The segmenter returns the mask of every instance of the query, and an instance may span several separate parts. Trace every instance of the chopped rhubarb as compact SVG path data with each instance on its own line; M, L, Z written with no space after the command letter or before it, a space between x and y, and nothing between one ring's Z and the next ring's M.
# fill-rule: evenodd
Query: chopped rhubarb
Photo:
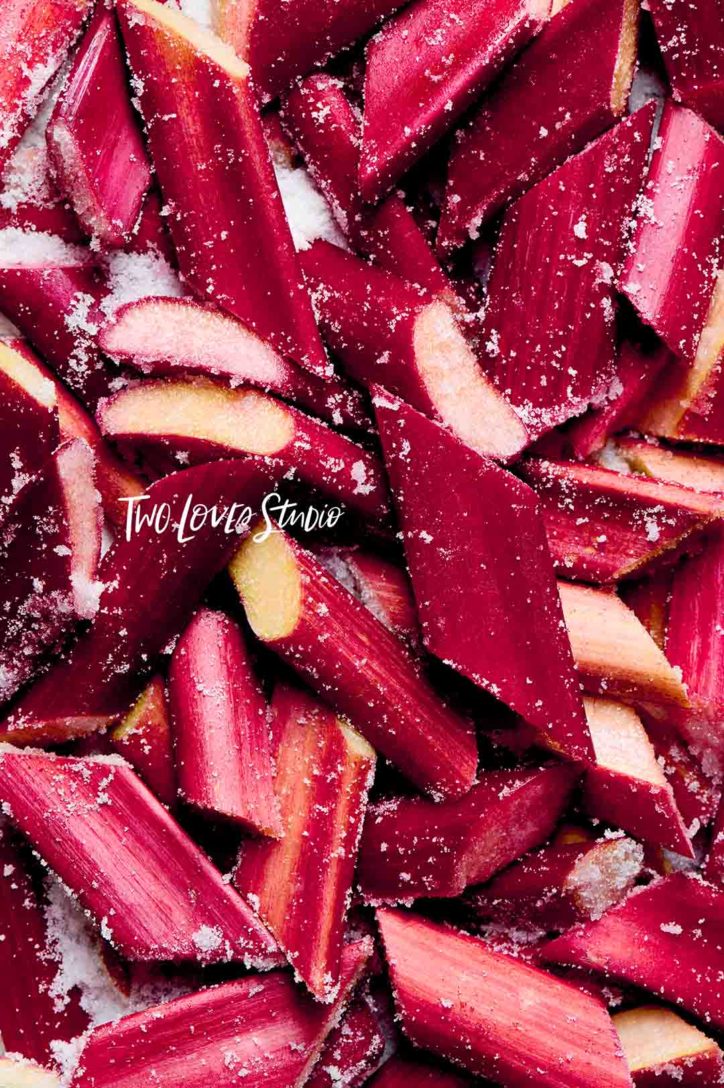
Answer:
M20 339L0 344L0 522L13 497L42 467L58 444L59 430L56 394L53 383L38 370L34 356Z
M61 1081L56 1074L35 1064L16 1058L0 1058L0 1083L6 1088L61 1088Z
M177 791L172 745L172 737L164 682L161 676L156 675L150 681L124 718L110 733L113 749L133 766L140 777L162 803L169 807L175 803Z
M649 0L648 7L654 22L657 38L674 96L707 119L715 128L724 129L724 69L721 64L724 53L724 30L717 6L702 0Z
M625 582L619 586L619 593L625 604L632 610L660 648L665 649L667 615L673 569L669 563L657 568L648 576L637 581Z
M683 740L680 733L672 723L659 720L649 713L644 719L648 733L655 750L657 760L671 786L676 804L688 830L688 834L693 837L700 830L711 825L715 816L720 792L710 763L700 760L695 753Z
M395 1055L385 1064L380 1072L370 1084L375 1088L468 1088L471 1082L467 1077L452 1070Z
M446 705L429 684L407 647L341 585L334 580L314 558L283 532L256 531L233 559L230 570L255 635L285 660L383 755L392 761L412 782L439 800L461 796L470 789L477 769L477 747L468 722Z
M718 811L712 829L709 850L703 872L706 879L713 883L724 886L724 797L720 801Z
M603 1004L569 983L493 949L483 941L410 914L387 910L377 912L398 1015L405 1033L413 1043L467 1068L476 1075L487 1076L512 1088L524 1088L539 1082L569 1088L623 1088L631 1083L611 1020Z
M325 567L363 603L390 631L414 645L419 641L419 627L415 605L409 581L404 570L397 565L373 553L356 549L329 549L319 556Z
M424 798L396 798L372 804L367 814L361 843L358 879L365 900L375 903L408 903L419 897L455 897L472 885L486 882L491 876L549 837L565 808L577 777L576 771L562 763L531 770L486 772L464 798L438 806Z
M613 1020L636 1088L664 1088L668 1085L689 1088L720 1083L724 1075L724 1067L721 1050L715 1042L694 1026L688 1023L671 1010L655 1006L640 1006L614 1015Z
M372 1010L369 1003L362 998L357 998L350 1005L339 1024L330 1033L324 1048L312 1073L304 1088L358 1088L367 1082L369 1076L378 1066L384 1050L386 1040L381 1030L378 1018Z
M672 450L647 440L627 437L618 439L616 445L617 452L624 458L634 472L638 472L654 478L700 491L724 494L724 460L720 457L707 457L684 451Z
M461 245L469 237L477 237L481 225L506 203L543 178L554 167L610 126L624 111L635 63L638 5L630 0L572 0L550 22L539 36L503 76L461 133L450 161L438 245L445 250Z

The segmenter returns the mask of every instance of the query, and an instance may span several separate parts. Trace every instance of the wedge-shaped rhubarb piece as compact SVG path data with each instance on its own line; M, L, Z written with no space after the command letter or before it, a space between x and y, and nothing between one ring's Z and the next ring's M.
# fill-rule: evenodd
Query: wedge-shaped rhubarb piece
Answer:
M397 903L423 897L455 897L472 885L486 882L492 875L549 837L565 808L577 776L572 768L559 764L532 770L486 772L463 799L438 806L423 798L397 798L372 805L366 817L360 851L358 877L361 890L367 900L376 903Z
M461 1065L477 1075L487 1076L513 1088L527 1088L537 1082L561 1088L623 1088L631 1083L609 1015L601 1003L573 985L488 947L484 941L429 922L415 915L386 910L377 912L398 1014L404 1031L413 1043Z
M228 378L232 384L241 383L258 387L298 402L302 406L340 426L367 427L367 417L359 392L338 378L324 382L291 363L249 328L227 315L189 299L165 298L148 298L127 304L116 311L111 322L103 327L98 339L103 351L117 361L132 365L147 375L191 373Z
M371 1083L376 1088L466 1088L471 1082L468 1078L449 1069L395 1055L387 1062Z
M712 776L712 768L707 761L705 770L704 763L685 742L676 726L667 721L663 721L648 713L644 720L660 766L672 788L675 801L690 835L694 836L696 832L711 825L716 813L719 796L719 790L716 778Z
M57 873L118 951L132 960L198 960L206 962L237 960L264 965L275 952L275 943L252 912L127 765L117 757L77 758L61 757L31 749L22 751L5 746L0 755L0 795L15 821L47 864Z
M656 753L637 714L631 708L608 699L586 698L586 713L596 755L596 766L586 773L584 788L584 804L590 814L625 830L644 841L665 847L681 855L693 857L693 850L677 807L672 789L657 759Z
M720 1029L724 1021L724 950L721 937L722 919L724 915L724 894L694 875L676 873L633 892L623 903L607 912L600 920L579 926L544 946L543 954L550 962L585 967L650 991L692 1013Z
M675 97L703 116L716 128L724 128L724 70L721 65L724 54L724 31L716 7L701 0L651 0L649 7L668 76Z
M383 30L367 45L364 92L364 126L359 175L361 194L366 201L376 202L406 170L437 142L511 58L538 32L549 13L549 0L500 0L493 4L418 0L384 25Z
M274 460L284 471L369 518L384 519L388 512L387 490L382 469L377 457L315 419L259 390L233 389L208 379L166 379L143 382L126 388L101 403L97 416L103 435L123 444L143 449L156 448L182 455L184 461L196 462L243 455L256 455Z
M17 1058L0 1058L0 1082L7 1088L61 1088L61 1080L56 1074L31 1062L27 1062Z
M642 318L675 354L689 358L693 355L706 318L712 295L718 241L724 227L724 140L692 111L668 103L664 112L644 194L646 209L636 220L631 249L621 274L620 287Z
M144 87L139 99L146 126L153 163L165 200L174 207L169 226L183 277L200 297L210 299L247 324L284 354L321 376L331 375L296 260L290 231L285 217L246 64L228 46L187 17L152 0L120 0L118 11L132 69Z
M255 635L284 659L330 704L350 721L380 753L395 763L412 782L438 799L461 796L471 788L477 767L477 747L467 722L445 704L428 683L407 647L384 627L382 623L308 553L283 532L255 532L239 550L229 568Z
M227 615L202 608L192 620L175 648L169 672L169 696L173 725L175 759L180 793L185 801L207 814L233 819L250 830L265 835L278 835L281 831L273 782L274 778L266 701L254 675L240 629Z
M712 827L709 850L703 872L706 879L715 884L724 886L724 798L720 800L718 811Z
M357 998L352 1002L338 1026L331 1031L316 1066L306 1084L306 1088L358 1088L367 1082L369 1076L378 1066L385 1048L386 1041L377 1016L364 998Z
M574 0L553 18L533 44L504 75L461 134L450 161L438 245L445 249L461 245L469 236L476 237L482 223L507 202L544 177L553 168L598 135L624 112L635 61L638 5L630 0Z
M700 491L724 494L724 459L713 456L709 457L701 456L685 451L673 450L644 439L624 437L617 440L616 449L634 471L654 478Z
M688 537L724 515L724 503L721 498L677 486L607 469L572 463L533 460L524 465L524 477L539 496L549 545L556 568L563 576L595 582L616 581L637 571L662 554L675 548Z
M619 1036L636 1088L660 1088L667 1085L686 1088L719 1082L724 1074L721 1051L716 1042L671 1010L656 1006L640 1006L614 1015L612 1019Z
M156 675L150 681L122 721L112 731L110 735L113 748L132 765L141 778L163 804L170 808L175 802L177 791L172 745L172 736L164 682L161 676Z
M218 462L185 470L161 479L128 507L126 532L105 555L98 571L104 585L99 612L92 627L45 676L32 687L2 726L2 734L15 741L67 738L102 728L127 711L160 653L183 628L210 578L222 567L238 543L238 534L255 514L270 480L264 466L251 462Z
M3 573L0 603L2 630L0 637L0 701L5 702L36 670L43 653L50 650L82 619L91 619L96 614L100 586L95 579L101 544L102 516L94 481L94 462L92 453L82 441L72 441L61 446L38 475L19 492L5 517L0 532L0 563Z
M489 372L501 392L510 399L534 437L582 412L592 403L601 403L615 378L614 316L612 276L621 261L625 226L642 183L654 118L652 102L565 163L519 199L505 214L490 274L484 332Z
M350 548L346 549L330 549L320 554L319 558L328 570L360 600L389 630L413 644L419 642L419 625L410 584L405 572L397 565L371 552Z
M576 666L583 685L587 691L637 701L673 706L688 706L688 701L679 670L673 666L635 615L614 593L585 586L559 581L558 586L566 625Z
M300 691L278 685L272 703L276 794L281 816L281 841L245 841L234 877L237 888L252 903L289 958L297 974L316 998L327 1002L334 999L339 983L345 917L352 886L359 837L375 763L374 750L332 711Z
M456 438L403 403L377 397L376 412L386 463L402 529L405 549L425 644L434 654L505 702L534 727L548 746L575 759L590 759L591 749L540 512L534 493L508 472L462 445Z
M36 366L34 356L20 339L0 344L0 522L13 497L46 462L58 444L59 429L55 388L52 381L43 376Z

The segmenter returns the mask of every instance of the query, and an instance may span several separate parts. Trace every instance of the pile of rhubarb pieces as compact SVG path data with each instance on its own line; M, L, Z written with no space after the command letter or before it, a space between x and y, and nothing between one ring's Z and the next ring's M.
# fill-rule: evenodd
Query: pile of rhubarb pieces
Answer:
M720 0L594 0L0 0L0 1036L0 1088L626 1088L710 1088L724 1083L724 212L724 6Z

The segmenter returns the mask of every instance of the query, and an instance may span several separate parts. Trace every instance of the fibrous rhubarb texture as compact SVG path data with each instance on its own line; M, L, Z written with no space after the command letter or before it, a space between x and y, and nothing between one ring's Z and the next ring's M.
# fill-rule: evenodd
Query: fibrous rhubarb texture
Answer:
M14 741L62 739L102 728L127 711L159 655L173 637L182 630L207 583L224 564L238 543L238 532L256 513L270 480L264 466L250 460L246 462L217 462L188 469L160 480L128 507L126 532L105 555L98 571L104 585L98 615L90 630L29 690L2 726L2 734Z
M37 369L35 357L20 339L0 344L0 522L4 516L14 496L41 468L60 441L55 386Z
M140 777L162 803L169 807L175 803L177 793L176 776L172 746L172 737L164 681L159 674L151 679L124 718L110 733L111 742L114 750L132 765Z
M316 1065L304 1088L358 1088L367 1082L369 1076L378 1066L385 1048L386 1041L377 1016L364 998L358 997L350 1005L339 1024L330 1033Z
M424 798L394 798L373 804L367 813L361 844L358 871L359 887L367 900L376 903L397 903L423 897L455 897L472 885L486 882L492 875L547 839L563 813L577 776L575 771L562 763L531 770L486 772L464 798L438 806Z
M375 764L374 750L333 712L303 692L284 686L275 688L272 705L273 754L276 765L275 789L281 816L280 841L244 842L234 878L238 890L252 903L289 958L298 976L318 1000L332 1001L339 985L344 924L353 880L359 836Z
M724 129L724 70L721 63L724 52L724 31L717 7L702 0L650 0L649 7L668 76L675 97L703 116L716 128Z
M668 102L665 108L643 196L645 208L636 220L631 249L621 273L620 287L642 318L675 354L690 358L693 354L707 315L713 291L718 244L724 225L724 140L693 112Z
M592 753L551 563L537 501L530 488L501 468L463 445L457 438L401 402L377 396L376 413L386 464L400 519L406 556L426 647L437 656L502 700L534 727L547 746L574 759L589 759Z
M327 549L318 555L327 570L353 593L390 631L414 645L419 642L419 624L409 580L404 570L396 564L374 553L351 548L343 549Z
M471 1082L467 1077L449 1069L396 1055L394 1055L384 1066L371 1083L376 1088L468 1088Z
M724 887L724 798L722 798L711 830L711 836L709 850L703 872L706 879L713 883Z
M175 209L168 222L183 277L200 297L208 298L247 324L284 354L321 376L331 374L301 277L249 77L249 68L228 46L187 17L152 0L121 0L117 7L133 73L144 85L140 100L154 166L165 199Z
M676 450L667 448L649 440L633 437L624 437L617 440L616 449L634 471L656 479L701 491L724 494L724 460L719 456L706 456L694 454L685 450Z
M720 1083L724 1072L722 1053L716 1042L671 1010L656 1006L640 1006L614 1015L612 1019L620 1040L636 1088L660 1088L667 1085L685 1088Z
M265 835L278 835L281 829L273 782L274 776L266 702L257 680L239 627L225 614L202 608L194 617L175 647L169 673L169 700L172 714L175 760L180 794L184 800L205 813L237 821L249 830Z
M577 927L546 945L542 953L551 962L587 968L647 990L692 1013L720 1030L724 1021L724 951L721 934L724 911L724 894L695 875L676 873L633 892L623 903L609 911L599 920Z
M468 791L476 774L477 748L468 723L443 702L428 683L408 649L310 555L282 531L256 532L235 556L229 569L245 608L249 622L256 636L294 667L319 695L352 723L379 752L394 762L413 783L440 799L460 796Z
M513 1088L524 1088L542 1082L556 1088L623 1088L631 1083L611 1020L603 1004L573 985L489 947L483 941L412 915L388 910L377 912L397 1009L404 1032L414 1044L462 1065L475 1075L488 1076Z
M0 797L9 807L14 823L22 830L47 864L56 872L118 951L131 960L168 960L214 962L235 960L264 965L277 953L275 943L253 913L125 763L114 757L77 759L5 746L0 754Z
M97 419L104 435L126 446L181 455L184 462L194 463L235 456L256 455L279 465L288 478L294 477L364 515L381 521L388 513L387 487L378 457L315 419L261 391L245 388L236 390L206 378L147 380L126 388L100 403Z
M479 233L480 225L510 200L541 179L553 168L598 135L624 112L635 61L638 5L629 0L573 0L556 15L486 98L468 126L462 131L450 161L438 245L444 249L454 248Z
M489 455L507 459L518 453L528 442L526 430L514 412L485 377L477 359L458 327L453 309L442 299L431 300L428 294L396 276L380 270L326 242L318 241L300 257L324 336L352 378L367 386L378 384L444 424L471 447Z
M592 403L601 404L615 377L613 277L623 256L624 228L643 180L655 112L653 102L626 119L527 192L505 213L489 279L484 331L488 373L522 417L533 438L583 412Z

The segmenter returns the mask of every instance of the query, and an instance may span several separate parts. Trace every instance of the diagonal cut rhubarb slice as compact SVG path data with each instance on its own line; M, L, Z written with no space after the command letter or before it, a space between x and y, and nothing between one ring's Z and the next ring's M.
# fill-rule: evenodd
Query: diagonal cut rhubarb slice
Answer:
M276 794L280 808L282 834L279 841L248 841L243 844L234 879L239 892L254 906L290 960L296 974L319 1001L333 1001L338 991L345 918L353 881L359 837L375 763L374 750L345 722L305 693L277 685L272 702Z
M449 1069L394 1055L384 1066L371 1083L372 1088L467 1088L472 1083L467 1077Z
M505 702L535 728L547 746L574 759L590 759L592 753L554 577L537 500L529 488L506 471L461 444L454 436L402 403L377 396L375 408L387 468L399 514L405 550L425 644L432 653Z
M33 1063L23 1061L23 1060L16 1058L0 1058L0 1082L7 1088L61 1088L61 1080L56 1074Z
M636 1088L663 1088L667 1085L688 1088L721 1082L724 1072L722 1053L717 1043L669 1009L656 1006L639 1006L612 1016Z
M543 178L549 171L597 136L625 111L636 55L638 5L632 0L572 0L553 18L533 44L504 75L461 134L449 164L446 193L437 245L445 251L477 236L481 225L506 203Z
M673 450L646 440L632 437L624 437L617 440L616 449L634 471L656 479L701 491L724 494L724 460L720 457L696 455L686 451Z
M360 1088L379 1065L386 1043L378 1018L364 998L358 997L350 1005L339 1024L330 1033L324 1048L313 1071L306 1083L305 1088Z
M483 941L413 915L386 910L377 912L397 1010L405 1034L415 1044L467 1068L470 1072L491 1078L513 1088L525 1088L538 1082L561 1088L620 1088L632 1085L613 1025L603 1004L571 984L491 948Z
M161 676L156 675L150 681L124 718L109 734L113 749L133 766L139 776L164 805L171 808L176 800L177 791L171 732L164 682Z
M365 899L372 904L410 902L419 897L455 897L472 885L487 882L495 873L547 839L563 813L578 776L574 769L560 763L532 770L485 772L464 798L438 806L424 798L397 798L374 803L368 811L361 841L358 880Z
M378 752L390 759L412 782L438 799L461 796L470 789L477 769L477 747L468 723L442 701L423 675L418 663L403 643L392 634L312 557L287 535L277 530L270 533L257 531L240 548L229 568L255 635L290 664L339 713L345 715Z
M724 72L721 67L724 53L724 31L717 7L702 0L650 0L648 7L654 23L657 38L671 86L675 97L706 118L711 125L719 129L724 128Z
M240 628L222 613L201 609L194 617L176 645L169 670L169 700L172 714L175 760L180 793L184 800L206 814L228 818L259 834L276 836L282 832L274 789L274 778L267 708L263 694L254 675Z
M114 947L129 959L217 962L234 960L267 967L276 953L275 943L243 900L226 884L217 870L123 761L115 757L77 758L59 757L33 749L21 751L5 745L0 755L0 799L9 806L14 821L48 865L58 874Z
M165 199L174 208L169 224L182 276L202 299L208 297L312 372L324 377L331 375L300 273L249 77L249 68L228 46L187 17L152 0L120 0L117 8L132 70L144 89L139 97L154 166Z
M36 359L23 341L16 339L0 345L0 520L1 522L14 496L41 468L51 455L59 442L59 429L56 393L53 382L44 376L35 365Z

